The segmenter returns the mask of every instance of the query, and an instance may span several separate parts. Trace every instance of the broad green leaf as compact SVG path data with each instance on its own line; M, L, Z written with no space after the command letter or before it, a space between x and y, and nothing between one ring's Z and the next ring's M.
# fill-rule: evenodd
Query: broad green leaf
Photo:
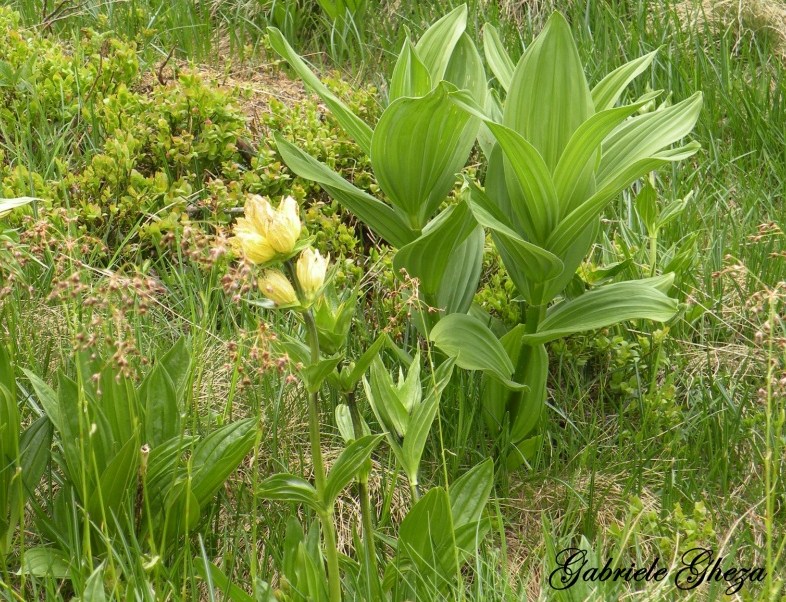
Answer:
M404 268L408 276L418 278L422 290L429 296L435 296L439 290L446 273L447 267L456 248L463 243L476 227L475 220L466 203L460 203L447 208L428 224L420 237L400 249L393 258L393 267L397 274Z
M456 527L454 533L456 549L460 552L459 556L460 560L473 557L476 555L479 544L485 537L491 527L491 521L487 518L485 519L463 524Z
M389 103L401 97L421 97L427 95L432 89L432 81L428 70L418 56L416 51L408 38L407 38L394 68L389 87Z
M651 182L646 181L638 193L635 200L636 209L645 227L648 234L655 235L657 232L658 210L657 205L657 192Z
M173 383L167 372L161 365L156 365L146 379L144 390L146 395L145 404L145 438L147 443L154 447L175 436L180 432L180 410L178 406L178 397Z
M22 370L30 382L36 394L37 400L41 405L46 415L57 431L62 432L60 409L57 394L49 385L34 373L24 368Z
M104 566L102 562L93 572L85 583L84 590L80 602L105 602L107 601L104 585Z
M597 159L603 140L627 118L634 114L639 108L659 94L655 92L643 97L635 103L612 109L604 110L593 115L578 127L571 137L554 171L554 179L556 194L559 199L562 214L564 215L586 199L587 186L581 183L591 177L597 164Z
M546 164L536 148L517 132L502 125L487 121L486 124L494 135L502 149L505 160L505 175L512 209L523 223L531 223L533 232L529 233L533 241L544 242L557 220L559 203L550 168Z
M645 70L653 61L658 50L633 60L617 68L606 76L593 88L591 93L594 106L596 111L600 112L611 108L616 104L625 88L631 81Z
M319 391L324 381L335 369L338 364L343 358L343 354L337 354L334 356L321 359L315 364L307 364L300 373L303 378L304 382L309 393L313 393Z
M613 198L633 182L644 175L660 168L670 162L680 161L689 157L696 153L700 147L699 143L694 141L682 147L663 151L653 156L639 160L627 165L621 170L614 174L613 178L604 182L592 196L567 215L555 228L548 240L546 246L550 251L559 256L563 256L580 235L590 227L606 206Z
M22 479L27 495L32 495L40 480L50 456L50 449L52 437L52 426L47 417L42 416L31 424L24 432L20 438L19 446L20 452L20 465L22 469Z
M443 79L455 47L464 32L466 26L467 10L466 5L461 5L437 21L422 35L415 48L419 56L431 75L431 80L435 85Z
M417 484L418 480L417 476L422 456L430 430L438 409L438 396L432 393L426 396L425 400L415 408L411 415L408 431L402 445L402 454L405 462L404 469L410 481Z
M335 411L335 418L337 426L344 442L348 444L355 440L354 426L349 407L345 404L337 404Z
M185 394L185 388L188 382L189 372L192 364L191 359L191 354L186 337L181 336L173 346L163 356L159 361L171 379L178 398L183 398Z
M383 113L373 133L370 158L377 181L393 205L406 215L413 230L420 230L455 185L458 173L464 166L474 143L479 123L448 99L448 84L441 83L427 96L420 98L400 98L389 105Z
M274 134L278 150L286 164L295 174L318 183L331 195L386 241L396 247L401 247L414 240L416 234L406 223L393 208L354 186L327 167L278 135Z
M501 86L506 92L509 90L513 77L515 65L503 45L496 30L491 24L487 23L483 27L483 44L486 60L492 72Z
M435 573L447 582L452 582L456 575L457 570L454 531L449 499L444 489L440 487L434 487L412 507L402 522L399 531L398 552L406 555L415 565L421 575L431 575Z
M538 305L543 303L542 294L543 289L540 285L559 275L563 270L563 263L556 255L538 246L526 241L504 222L506 218L486 193L478 188L474 183L470 183L471 192L470 203L474 216L481 225L488 228L510 277L520 293L529 303Z
M370 154L372 131L370 127L358 117L324 85L302 59L292 48L280 31L273 27L269 27L268 31L271 47L283 58L289 63L306 85L315 91L325 103L341 126L345 129L366 154Z
M121 507L125 500L136 494L136 478L138 470L139 454L139 442L134 438L130 438L107 465L101 475L98 486L99 492L92 492L87 504L87 509L92 521L99 523L106 521L106 527L113 531L115 522L113 517L121 515Z
M487 458L486 460L476 465L451 484L449 492L451 509L454 526L457 529L462 526L479 520L487 502L493 485L494 475L494 468L492 458Z
M583 69L568 23L562 15L555 12L534 42L529 46L516 67L505 104L503 124L518 133L530 144L536 148L551 173L554 169L574 131L594 113L594 107Z
M250 418L220 427L211 433L197 444L192 459L192 490L201 507L205 506L243 459L253 446L256 429L256 419Z
M292 474L282 473L273 475L264 480L260 485L257 494L264 499L294 503L302 503L319 512L323 511L323 507L318 498L317 491L312 485L302 478Z
M661 212L657 220L657 228L660 229L666 226L683 213L693 196L693 191L690 191L684 198L675 200L668 204Z
M325 498L324 502L327 507L332 507L339 494L355 477L363 467L374 449L379 443L383 437L382 435L367 435L350 443L343 451L329 471L325 485Z
M436 307L444 310L446 314L455 313L466 313L470 308L477 289L482 270L483 255L485 246L485 234L483 228L477 224L468 237L454 249L445 268L439 290L436 297Z
M671 319L677 311L677 301L667 296L661 289L672 284L674 274L664 277L652 278L635 281L609 284L590 291L573 300L564 302L554 307L540 324L536 333L524 335L525 341L529 344L543 343L579 332L607 327L620 322L633 319L644 319L661 322Z
M537 435L526 439L513 445L513 450L507 455L506 466L507 470L512 472L522 465L525 460L531 460L535 455L542 443L543 435Z
M454 84L458 90L467 90L478 105L485 106L488 92L488 85L481 57L474 43L468 34L464 33L460 38L454 49L449 63L444 75L444 80Z
M378 356L372 362L370 373L370 380L363 379L365 391L373 410L380 421L381 426L396 433L400 438L406 434L409 421L409 416L405 407L399 397L398 392L389 373Z
M455 358L457 366L470 370L481 370L490 374L511 388L520 389L524 386L510 380L514 368L500 342L486 326L476 318L462 314L452 314L445 317L432 329L429 338L437 347L450 357Z
M657 155L663 149L685 137L693 128L699 116L702 105L702 93L698 92L677 104L632 118L625 122L603 142L601 160L596 176L598 187L603 187L628 166L638 161Z
M20 574L32 575L38 577L53 577L57 579L66 579L70 578L70 559L65 553L57 549L50 547L37 546L25 549L21 562Z
M512 392L508 405L508 411L510 418L510 439L514 444L526 437L536 428L545 408L546 402L548 369L549 361L547 352L543 344L529 345L525 344L519 349L519 353L525 354L524 371L519 380L528 384L529 390L522 392Z

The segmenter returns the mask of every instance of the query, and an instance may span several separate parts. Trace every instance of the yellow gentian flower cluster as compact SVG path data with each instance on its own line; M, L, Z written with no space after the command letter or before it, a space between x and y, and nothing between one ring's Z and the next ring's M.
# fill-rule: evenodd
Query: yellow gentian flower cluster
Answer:
M289 259L300 236L302 227L300 221L297 202L290 196L286 197L275 210L265 197L253 195L246 201L244 217L238 219L234 229L233 243L246 258L254 264L265 265ZM280 269L267 269L258 281L258 286L263 295L278 306L289 307L300 305L309 307L324 284L330 255L324 257L316 250L307 248L301 252L294 269L300 296L287 276Z

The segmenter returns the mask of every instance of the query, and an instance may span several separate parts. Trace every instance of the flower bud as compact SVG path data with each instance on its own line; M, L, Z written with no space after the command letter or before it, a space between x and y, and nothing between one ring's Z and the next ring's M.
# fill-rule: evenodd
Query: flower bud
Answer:
M329 255L323 258L319 252L310 248L306 248L301 254L296 265L296 272L297 280L304 295L308 301L311 301L324 283L329 259Z
M292 285L286 276L280 270L268 270L263 275L258 282L259 289L267 298L279 306L285 306L296 305L298 301L297 295Z

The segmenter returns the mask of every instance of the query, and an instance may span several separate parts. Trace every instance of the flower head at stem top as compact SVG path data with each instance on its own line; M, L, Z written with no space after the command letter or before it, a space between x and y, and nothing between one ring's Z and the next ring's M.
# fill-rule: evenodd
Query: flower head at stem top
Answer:
M245 206L245 216L238 219L234 229L233 243L250 262L257 264L266 264L278 259L284 259L293 252L301 231L301 226L297 202L293 197L287 196L275 210L267 199L258 195L250 195Z
M310 304L314 299L324 284L329 260L329 255L324 257L320 255L319 251L308 248L303 251L298 259L296 266L296 275L298 283L306 304Z

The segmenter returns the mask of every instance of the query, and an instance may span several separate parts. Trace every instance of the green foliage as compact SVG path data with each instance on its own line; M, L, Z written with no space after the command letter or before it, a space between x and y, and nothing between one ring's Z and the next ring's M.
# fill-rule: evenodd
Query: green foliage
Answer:
M255 438L255 421L249 419L218 426L205 436L187 434L180 424L185 394L191 383L191 357L186 341L181 338L155 365L138 387L125 378L116 378L112 366L101 369L84 356L79 357L80 368L87 377L74 380L60 372L56 392L31 371L26 374L46 415L42 420L55 428L53 463L59 468L60 488L47 513L39 508L39 527L55 545L67 551L71 533L85 529L94 537L133 537L140 541L149 538L160 555L169 553L179 538L197 525L204 511L218 490L250 450Z

